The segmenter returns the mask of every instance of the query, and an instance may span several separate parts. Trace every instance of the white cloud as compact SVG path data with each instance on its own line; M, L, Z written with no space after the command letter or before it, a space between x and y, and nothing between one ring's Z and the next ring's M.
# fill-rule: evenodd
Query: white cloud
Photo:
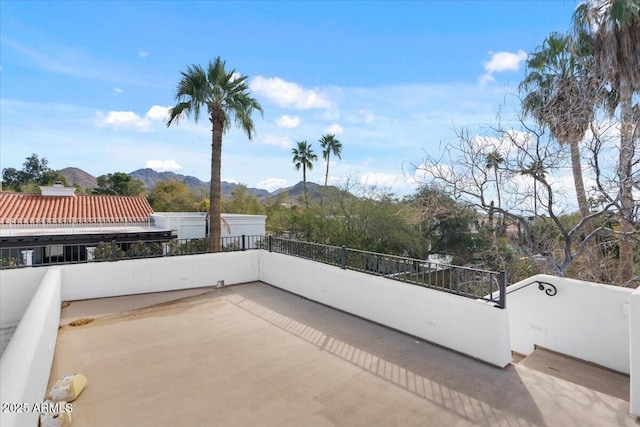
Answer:
M338 124L333 124L326 128L324 132L327 133L337 135L341 135L343 132L343 127Z
M148 57L149 53L145 51L140 50L138 53L139 55L139 57L144 58Z
M268 179L261 181L256 184L256 187L259 188L265 189L270 192L283 187L287 186L288 181L286 179L272 178L268 178Z
M105 115L100 112L97 113L98 125L103 126L110 126L116 128L131 128L141 130L147 130L149 125L148 121L131 111L110 111Z
M145 117L148 119L158 121L163 121L167 118L170 107L166 107L157 105L153 105L147 112Z
M162 172L165 171L175 171L183 169L175 160L148 160L146 163L146 167Z
M483 85L490 82L494 82L493 74L506 71L518 71L521 65L528 57L527 53L522 50L518 50L516 53L508 52L489 52L491 59L484 62L485 73L480 76L479 79L480 84Z
M304 110L309 109L327 109L331 108L331 102L316 89L305 89L297 84L292 82L288 82L277 77L271 78L267 78L260 76L256 76L250 84L252 91L256 94L267 98L276 103L277 106Z
M485 63L485 71L489 73L508 71L519 71L521 63L527 59L527 53L519 49L517 53L505 52L488 52L492 56L491 60Z
M282 148L290 148L292 145L291 140L287 137L280 136L268 134L258 139L258 142L262 144L275 146Z
M279 127L288 128L295 128L299 126L300 124L300 119L298 116L294 116L282 115L276 122L276 123Z
M369 172L363 174L360 179L361 184L365 185L374 186L378 186L391 187L395 185L399 180L398 176L394 174L382 173L377 173Z
M106 115L101 112L96 113L98 126L107 126L119 129L136 129L142 131L148 131L150 126L150 121L164 121L168 113L169 107L154 105L147 112L144 118L140 116L136 113L131 111L109 111Z
M116 94L120 94L124 92L123 91L121 88L117 87L115 89L114 87L114 91Z

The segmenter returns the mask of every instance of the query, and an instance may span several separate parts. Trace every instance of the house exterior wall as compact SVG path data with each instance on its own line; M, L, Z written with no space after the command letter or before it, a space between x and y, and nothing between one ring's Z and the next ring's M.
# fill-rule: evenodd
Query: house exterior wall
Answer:
M228 231L223 222L222 227L222 237L238 236L245 235L249 236L258 235L266 235L266 216L262 215L227 214L223 212L222 216L223 220L227 222L229 226Z
M207 214L203 212L158 212L150 214L150 218L155 226L164 229L170 229L175 233L178 239L198 239L206 237L206 222Z
M207 222L207 213L177 212L157 212L150 215L155 226L166 229L170 229L177 233L177 239L197 239L206 237ZM223 222L221 235L223 238L240 236L245 235L266 235L266 216L262 215L256 215L234 214L222 213Z

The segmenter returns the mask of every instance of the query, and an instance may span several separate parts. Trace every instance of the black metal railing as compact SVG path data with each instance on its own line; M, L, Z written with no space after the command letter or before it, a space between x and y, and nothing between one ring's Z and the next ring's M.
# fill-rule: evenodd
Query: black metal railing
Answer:
M201 239L184 239L162 240L112 241L87 244L33 246L28 246L17 248L0 248L0 269L6 269L33 266L45 266L57 264L65 264L112 261L169 256L189 255L207 253L209 252L209 238ZM220 252L239 251L264 248L264 235L242 235L221 238Z
M312 243L269 236L266 240L264 235L243 235L221 238L220 252L260 249L302 258L368 274L381 276L411 284L430 288L469 298L487 300L493 302L500 308L506 308L506 273L497 272L433 262L417 259L383 254L335 246ZM131 259L202 254L209 252L209 240L205 239L175 239L167 241L113 241L90 244L35 246L16 248L0 248L0 269L79 263L115 261Z
M267 251L303 258L364 273L382 276L403 282L426 287L470 298L492 301L500 308L506 308L506 272L496 272L467 267L457 266L404 257L383 254L334 246L291 240L269 236L267 243Z
M534 284L538 284L537 285L538 290L543 291L546 295L550 296L554 296L558 293L557 287L553 284L545 281L535 280L522 286L516 289L512 290L506 293L508 294L519 291Z

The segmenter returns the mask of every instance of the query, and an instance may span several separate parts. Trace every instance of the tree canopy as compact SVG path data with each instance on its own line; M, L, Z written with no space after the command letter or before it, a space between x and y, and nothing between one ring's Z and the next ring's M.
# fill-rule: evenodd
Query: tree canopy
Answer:
M201 110L205 108L212 127L212 139L209 226L210 234L209 251L219 251L221 243L221 169L222 135L227 132L232 121L250 140L253 136L254 130L253 113L257 111L263 113L262 107L250 94L250 89L247 81L248 77L241 75L234 70L227 70L225 62L218 56L214 61L210 62L206 69L198 65L188 66L186 71L181 73L181 78L177 85L175 93L176 105L169 110L169 116L166 123L168 127L186 117L192 117L196 123L200 120Z
M132 178L130 175L122 172L117 172L99 176L96 180L98 187L92 191L95 194L116 195L135 196L140 196L146 192L144 182L141 180Z
M44 157L40 159L35 153L25 159L22 170L18 170L14 168L4 168L2 174L2 188L4 191L27 192L38 192L38 186L50 186L59 181L66 186L66 179L57 171L51 169L48 165L48 160Z

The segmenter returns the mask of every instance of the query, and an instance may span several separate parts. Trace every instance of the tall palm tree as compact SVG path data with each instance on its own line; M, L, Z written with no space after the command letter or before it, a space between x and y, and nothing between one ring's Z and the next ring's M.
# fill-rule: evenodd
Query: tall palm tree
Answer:
M325 188L328 182L329 166L330 156L332 153L341 160L342 143L337 139L336 139L334 134L324 134L319 141L323 151L322 150L323 157L326 161Z
M220 180L221 168L222 135L229 130L232 117L235 125L251 140L254 133L254 123L251 116L255 110L263 113L261 105L250 94L247 76L240 75L234 70L226 71L225 66L226 62L217 57L214 61L209 63L206 69L198 65L188 66L186 71L181 72L181 79L176 88L175 98L178 103L169 110L169 115L166 123L168 127L186 117L192 117L196 123L200 120L201 108L206 108L209 120L212 126L212 145L210 195L209 226L210 233L209 250L213 252L220 250L221 238L221 184Z
M593 81L588 64L588 55L583 55L580 40L576 41L571 36L552 33L536 51L528 58L526 74L519 88L525 93L522 102L523 111L541 125L549 128L551 134L561 145L569 145L574 183L580 213L584 217L590 213L583 180L579 143L583 138L594 116L593 99Z
M633 93L640 93L640 0L589 0L579 5L574 14L574 23L576 31L590 34L592 38L592 54L595 60L595 71L605 83L609 84L618 95L621 117L621 140L619 156L618 175L620 182L620 194L621 212L620 219L621 231L626 235L634 232L634 227L631 220L635 203L632 188L632 165L635 149L634 126L638 126L633 117ZM620 254L619 280L623 283L629 283L633 278L633 242L624 238L619 242Z
M324 197L328 182L329 166L330 157L331 153L332 153L340 159L341 157L342 143L337 139L336 139L334 134L324 134L319 141L321 146L323 150L323 157L326 161L326 170L324 186L321 198L321 208L323 205Z
M306 178L306 169L313 170L313 162L317 160L317 155L314 154L310 144L305 141L298 141L296 147L292 149L293 158L293 162L296 170L299 170L302 166L303 174L303 188L305 204L307 207L308 205Z
M501 203L500 184L498 177L498 170L501 164L504 163L504 158L498 150L496 149L487 154L485 168L488 170L493 170L494 174L496 190L497 194L498 205L498 209L502 208L501 207ZM502 225L502 220L503 216L501 214L501 218L498 225ZM493 224L490 225L493 227Z

